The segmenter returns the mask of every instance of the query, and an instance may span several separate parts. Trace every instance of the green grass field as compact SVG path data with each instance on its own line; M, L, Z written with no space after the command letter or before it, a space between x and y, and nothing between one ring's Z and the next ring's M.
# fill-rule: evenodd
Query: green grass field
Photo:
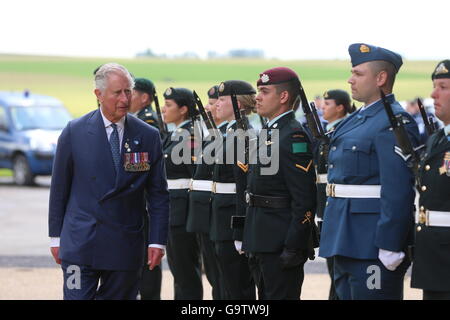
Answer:
M124 65L137 77L146 77L151 79L155 82L160 98L167 87L185 87L196 90L202 99L206 100L206 91L213 85L225 80L236 79L246 80L254 85L260 72L271 67L280 66L292 67L300 76L307 95L310 100L316 95L320 94L329 89L337 88L349 90L347 80L350 74L350 61L331 60L315 61L243 60L181 60L76 58L0 55L0 90L20 91L27 89L37 93L54 96L62 100L73 116L77 117L95 108L96 102L93 92L93 79L92 72L98 66L104 63L113 61ZM398 76L394 92L399 100L405 100L420 96L428 97L431 91L432 85L430 75L438 61L405 61L403 66Z

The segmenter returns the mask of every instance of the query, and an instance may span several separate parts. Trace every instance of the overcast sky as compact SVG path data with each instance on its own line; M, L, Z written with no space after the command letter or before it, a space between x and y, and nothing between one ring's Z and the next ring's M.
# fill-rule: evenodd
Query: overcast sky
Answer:
M132 57L138 52L151 48L155 53L180 54L187 51L193 51L204 57L210 49L224 54L232 48L263 49L267 57L275 57L283 59L348 59L347 46L355 42L364 42L385 47L400 53L405 59L424 59L437 60L450 58L449 23L450 1L436 0L417 1L391 0L366 1L362 0L317 0L311 1L289 0L183 0L123 0L79 0L75 1L51 0L6 0L0 2L0 53L8 53L102 57Z

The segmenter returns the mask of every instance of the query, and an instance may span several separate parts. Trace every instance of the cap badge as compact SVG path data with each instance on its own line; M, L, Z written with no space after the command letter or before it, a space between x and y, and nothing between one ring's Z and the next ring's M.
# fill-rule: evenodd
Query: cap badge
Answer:
M328 91L326 91L323 96L325 98L323 99L328 99L329 95L328 96Z
M370 52L370 48L366 45L362 44L359 49L360 49L361 54L362 53L366 53Z
M170 96L172 93L172 89L171 88L167 88L165 92L166 97L167 96Z
M264 84L265 83L269 82L270 79L268 75L266 74L262 74L261 76L261 80Z
M447 74L449 72L447 68L445 67L444 63L440 63L436 69L434 73L436 75L443 74Z
M215 92L215 88L214 87L210 89L209 94L210 95L212 95L210 96L214 95Z
M219 92L223 92L225 88L225 84L222 82L219 87Z

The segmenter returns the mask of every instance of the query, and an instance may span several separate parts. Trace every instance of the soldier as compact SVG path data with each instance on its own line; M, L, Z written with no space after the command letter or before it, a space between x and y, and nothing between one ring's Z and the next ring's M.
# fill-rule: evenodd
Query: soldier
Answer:
M267 139L260 137L259 148L268 148L267 153L271 155L271 161L279 161L278 170L271 174L263 173L265 165L259 161L255 164L250 164L246 196L247 207L242 248L250 257L249 262L252 273L259 289L263 291L263 299L273 300L288 299L299 299L304 276L303 266L313 249L308 244L314 222L316 191L313 157L310 141L301 124L295 120L293 108L300 89L298 75L291 69L280 67L262 72L257 83L258 91L256 108L258 114L268 119L266 126ZM279 139L272 138L274 130L279 132ZM275 154L275 150L279 150L279 156Z
M158 124L156 117L156 113L152 109L151 105L153 101L153 96L155 89L154 83L147 79L143 78L135 78L135 86L132 93L132 97L130 109L130 113L131 113L155 128L159 129Z
M349 49L352 65L351 76L348 81L351 85L353 99L365 103L362 108L342 121L331 136L328 166L327 200L324 216L320 245L320 256L327 258L334 257L334 282L339 299L403 299L403 279L410 262L404 254L412 240L413 233L414 177L405 160L405 156L399 150L380 96L380 88L384 92L395 114L401 114L405 127L412 139L413 147L418 145L419 137L417 125L396 100L392 92L396 74L402 64L402 58L398 54L383 48L360 43L350 45Z
M243 163L238 163L237 159L236 144L232 143L233 133L237 127L231 99L232 89L236 94L240 110L244 110L249 113L253 110L255 103L255 90L248 82L236 80L221 82L219 89L219 97L216 104L218 118L228 121L226 132L223 141L223 148L217 158L213 171L213 189L210 239L215 242L215 248L227 297L234 300L252 300L256 298L255 285L251 276L246 256L239 253L234 243L235 235L231 226L231 217L235 215L245 215L245 199L244 194L246 182L246 172L248 167ZM233 152L234 156L231 163L227 163L227 154Z
M450 280L448 273L450 265L450 129L450 60L444 60L438 64L432 75L433 89L431 96L434 100L436 115L446 126L431 136L426 144L426 152L420 166L419 175L420 210L416 222L416 232L415 255L412 271L412 287L423 289L423 299L450 300Z
M143 78L135 78L135 85L132 92L130 108L130 113L157 129L159 130L151 105L153 98L153 93L155 89L154 85L150 80ZM162 271L160 266L155 267L153 270L150 270L147 265L144 265L142 275L140 287L139 291L141 300L160 300L162 277ZM144 226L147 231L149 222L146 216L144 218Z
M220 273L218 261L215 252L214 243L210 238L209 234L210 230L210 223L212 192L213 181L212 180L214 163L205 162L202 153L201 157L202 161L196 165L194 174L190 189L189 198L189 211L186 226L187 231L197 233L199 240L202 253L204 267L206 276L212 287L212 298L215 300L221 300L226 298ZM219 136L221 139L226 129L227 121L222 122L217 117L214 104L217 100L218 94L218 86L213 86L208 92L209 99L208 105L204 107L210 111L214 109L212 114L218 129L220 131ZM214 139L203 142L203 151L209 144L213 143Z
M351 100L349 94L343 90L336 89L325 92L323 96L324 100L323 109L323 118L329 123L326 125L327 139L319 141L318 147L316 148L315 157L317 177L317 207L316 212L319 229L321 229L326 200L327 168L328 155L329 151L329 138L339 123L355 110L351 105ZM331 284L329 294L329 300L337 300L338 298L335 291L333 279L333 260L331 257L327 262L328 271L331 278Z
M213 119L217 126L222 123L223 123L221 119L217 118L216 104L218 97L218 85L215 85L208 90L208 103L205 107L206 110L211 112Z
M191 139L193 132L193 125L190 117L194 112L195 101L192 91L185 88L169 88L164 92L165 104L162 109L165 123L172 123L176 125L175 131L164 139L163 147L170 199L169 234L167 248L167 257L169 266L174 278L174 284L175 300L199 300L203 298L200 251L196 233L186 232L186 222L188 211L188 193L194 169L192 154L187 157L187 162L183 159L181 163L176 157L180 155L185 159L186 155L176 151L172 152L181 143L189 143L188 148L181 149L192 151L193 143Z
M418 98L413 99L407 102L406 111L411 115L418 125L420 135L421 139L421 144L425 144L427 140L429 135L428 134L425 125L424 120L420 112L420 110L418 102ZM439 124L435 121L435 117L432 113L426 112L427 116L428 119L432 119L435 124L435 125L439 126Z

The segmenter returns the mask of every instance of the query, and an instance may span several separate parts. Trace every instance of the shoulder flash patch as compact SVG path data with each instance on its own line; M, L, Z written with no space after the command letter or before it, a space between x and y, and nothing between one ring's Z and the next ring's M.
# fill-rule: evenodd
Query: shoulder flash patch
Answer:
M307 144L304 142L295 142L297 143L292 143L292 151L294 154L299 153L303 153L307 152Z

